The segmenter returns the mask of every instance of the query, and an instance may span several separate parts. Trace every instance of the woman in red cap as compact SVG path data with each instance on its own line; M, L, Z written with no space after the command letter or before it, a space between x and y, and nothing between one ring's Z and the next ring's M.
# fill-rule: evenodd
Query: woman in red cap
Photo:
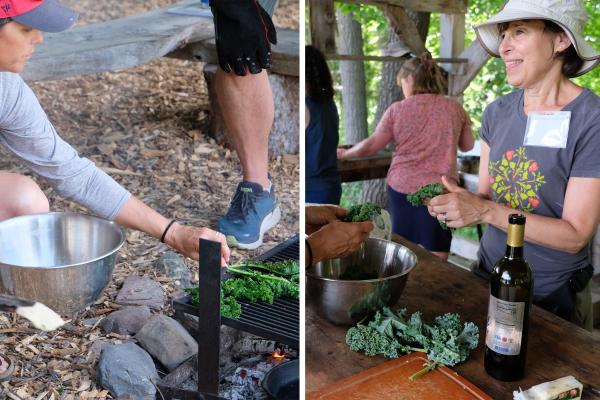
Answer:
M80 157L74 149L60 138L32 91L19 75L38 43L42 42L42 32L58 32L69 28L77 18L77 13L60 5L53 0L0 0L0 142L20 159L36 174L46 179L58 193L86 207L98 216L113 220L125 226L142 231L162 241L183 254L194 259L199 259L199 238L222 242L222 263L226 263L229 258L229 252L224 235L209 229L185 226L166 218L144 204L87 159ZM33 180L21 175L0 170L0 220L26 214L49 212L49 203L43 192Z
M527 214L524 252L534 271L534 303L566 319L592 330L592 317L590 281L593 271L588 259L587 248L600 219L600 97L589 90L579 86L569 79L587 73L600 63L600 55L581 35L588 16L581 0L510 0L499 13L486 22L475 27L479 42L492 55L504 60L508 82L517 90L496 100L486 108L482 117L479 195L470 194L447 180L443 180L449 193L432 199L429 205L431 214L455 227L484 223L489 225L482 238L479 253L479 268L489 272L494 264L504 254L508 216L518 210Z

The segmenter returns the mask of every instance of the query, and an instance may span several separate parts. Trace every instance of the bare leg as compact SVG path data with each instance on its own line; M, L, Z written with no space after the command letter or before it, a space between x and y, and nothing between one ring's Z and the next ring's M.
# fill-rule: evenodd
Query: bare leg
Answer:
M2 193L2 197L0 197L0 220L6 219L22 215L47 212L49 211L49 203L47 198L37 184L31 179L25 176L13 173L5 172L0 171L0 193Z
M259 183L264 188L268 188L268 139L274 116L274 108L272 92L266 71L254 75L250 74L242 77L238 76L233 73L227 73L219 68L216 75L216 88L218 95L218 99L231 140L241 162L244 180Z

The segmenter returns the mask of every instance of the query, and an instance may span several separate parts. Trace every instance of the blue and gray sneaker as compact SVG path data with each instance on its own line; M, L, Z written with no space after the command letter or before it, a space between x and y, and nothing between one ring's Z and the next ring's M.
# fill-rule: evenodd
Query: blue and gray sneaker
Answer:
M263 189L261 185L253 182L243 181L238 186L227 213L218 223L218 230L226 236L228 245L234 247L245 249L257 249L262 243L263 234L274 226L279 222L281 215L280 209L276 202L276 199L272 188L270 192Z

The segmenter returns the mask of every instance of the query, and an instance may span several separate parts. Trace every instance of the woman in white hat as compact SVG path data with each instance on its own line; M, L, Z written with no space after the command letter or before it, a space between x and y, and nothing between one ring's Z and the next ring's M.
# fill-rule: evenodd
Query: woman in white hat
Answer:
M80 157L74 149L60 138L31 90L18 74L34 51L36 44L42 42L42 32L58 32L69 28L77 18L77 13L51 0L0 0L0 142L18 157L35 173L45 178L58 193L85 206L98 216L114 220L130 228L136 229L158 238L183 254L195 259L199 257L199 238L222 242L222 263L228 262L229 251L223 234L208 229L181 225L164 217L134 197L126 190L87 159ZM27 177L6 171L0 171L0 220L25 214L47 212L49 208L48 200L34 181Z
M580 0L510 0L498 14L475 28L479 42L488 52L504 61L508 81L517 90L496 100L486 108L482 117L479 195L470 194L444 178L445 185L450 193L431 199L429 212L453 228L483 223L489 225L481 241L478 267L489 272L494 264L504 254L508 216L517 209L527 214L525 255L534 270L534 302L562 317L591 329L591 296L589 283L593 270L588 261L587 247L598 225L600 212L600 98L592 92L573 83L570 79L592 70L600 61L600 54L582 38L582 31L588 16Z

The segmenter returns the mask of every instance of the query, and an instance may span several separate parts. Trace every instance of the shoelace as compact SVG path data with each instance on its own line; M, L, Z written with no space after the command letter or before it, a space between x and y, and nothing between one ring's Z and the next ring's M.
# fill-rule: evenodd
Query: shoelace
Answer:
M231 206L229 212L230 216L234 218L241 217L245 223L247 218L251 211L256 212L255 197L252 192L248 192L240 190L238 190L231 202Z

